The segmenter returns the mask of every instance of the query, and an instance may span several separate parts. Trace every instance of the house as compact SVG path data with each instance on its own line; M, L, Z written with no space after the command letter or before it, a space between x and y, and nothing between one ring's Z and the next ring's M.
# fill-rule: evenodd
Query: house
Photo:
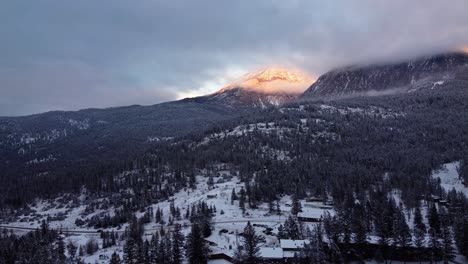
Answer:
M322 204L324 203L319 203L313 202L315 203L307 202L302 205L305 207L311 208L315 208L329 210L333 209L333 206Z
M321 202L324 200L321 198L312 197L310 198L306 198L305 201L308 202Z
M279 247L262 247L261 249L260 247L259 254L260 258L264 260L282 260L283 258L283 249Z
M234 260L233 261L233 257L232 257L227 254L223 252L216 252L218 253L213 253L209 255L209 259L208 263L213 264L232 264Z
M222 259L211 259L206 263L211 264L231 264L234 262L226 260Z
M323 221L321 215L317 214L315 214L308 212L299 212L297 216L298 221L305 222L315 223Z
M308 240L298 240L284 239L280 239L280 246L283 251L300 251L300 249L304 248L305 245L310 243L310 241Z
M438 202L442 199L440 197L435 195L431 195L430 198L433 202Z
M319 208L320 206L320 204L313 202L315 203L309 202L307 202L303 204L304 207L313 208Z
M207 197L209 199L213 199L217 198L217 194L208 194Z
M217 246L217 243L208 239L209 238L205 238L203 239L208 245L213 246Z
M308 240L298 240L280 239L280 246L283 251L283 258L286 259L290 258L294 258L305 245L310 243L310 241Z

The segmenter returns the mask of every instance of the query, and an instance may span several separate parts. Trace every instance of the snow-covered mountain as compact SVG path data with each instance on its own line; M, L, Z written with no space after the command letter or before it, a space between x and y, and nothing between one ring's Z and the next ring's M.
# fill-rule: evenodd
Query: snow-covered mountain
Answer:
M365 66L351 66L333 70L323 75L304 93L303 98L312 99L312 98L335 97L351 95L372 95L385 93L406 92L414 92L418 90L428 88L433 89L440 86L454 84L468 81L468 53L458 52L460 53L450 53L415 59L397 63Z
M187 100L203 101L213 103L219 103L233 107L255 107L264 108L272 106L277 106L296 99L313 83L313 79L298 70L293 70L280 67L267 67L260 70L246 74L236 81L224 87L218 91L212 94Z

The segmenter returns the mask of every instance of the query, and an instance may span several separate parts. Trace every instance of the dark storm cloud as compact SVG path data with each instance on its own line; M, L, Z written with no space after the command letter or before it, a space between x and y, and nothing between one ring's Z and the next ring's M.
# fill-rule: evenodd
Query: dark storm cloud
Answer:
M72 1L56 0L28 1L2 1L0 5L0 115L17 115L57 109L69 110L90 107L101 107L132 104L150 104L175 99L181 95L215 89L221 74L227 74L234 69L248 70L268 63L297 65L315 76L332 68L351 63L365 63L392 60L448 50L468 44L468 3L464 0L442 1L386 1L372 0L350 1L224 1L220 0L182 1L144 1L95 0Z

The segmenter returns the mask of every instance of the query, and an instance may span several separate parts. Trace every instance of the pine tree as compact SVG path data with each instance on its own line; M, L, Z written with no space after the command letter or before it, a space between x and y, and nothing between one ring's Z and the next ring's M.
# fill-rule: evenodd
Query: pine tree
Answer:
M121 260L119 255L114 251L115 252L111 255L110 264L121 264Z
M150 244L149 256L150 262L151 263L159 263L161 262L158 254L159 244L159 234L156 232L152 237Z
M418 228L415 225L415 228L413 230L413 242L416 248L420 251L425 245L425 235L426 233L422 230ZM420 259L421 258L421 254L417 257Z
M79 255L80 257L84 256L84 250L82 246L80 244L79 249L78 253L79 251Z
M135 242L133 239L134 238L129 237L126 242L123 248L124 256L123 254L123 259L126 264L130 264L135 262L133 261L137 258L136 257L134 254L134 247L136 243Z
M189 174L189 187L193 189L197 186L195 186L196 184L196 179L195 174L192 170Z
M187 246L186 255L188 260L190 264L202 264L207 263L208 249L203 238L202 239L202 234L200 228L197 223L192 226L191 232L188 236L187 241Z
M63 240L64 239L59 239L57 243L57 250L58 262L61 263L65 263L66 259L65 252L65 244Z
M70 261L73 263L76 258L77 248L73 243L71 240L70 240L67 245L67 248Z
M395 235L396 240L400 246L404 248L409 246L411 243L411 235L410 230L406 222L406 220L403 211L399 210L396 211L395 221L395 225L393 231Z
M155 222L157 223L161 223L162 221L162 216L163 218L162 211L159 207L156 209L155 218Z
M236 191L235 193L235 188L232 189L231 198L231 205L233 205L235 200L239 199L237 197Z
M420 206L418 205L415 209L414 222L414 226L420 230L424 231L424 232L426 231L426 227L422 220L422 216Z
M429 213L429 221L430 227L436 231L436 232L440 232L440 222L438 212L436 207L434 203Z
M138 263L149 263L149 249L150 245L148 240L146 238L142 245L140 245L138 252L139 254L138 259Z
M442 245L442 249L444 264L448 264L450 260L452 260L454 256L453 253L454 253L452 236L450 228L447 224L442 227L441 231Z
M431 249L431 261L434 261L437 257L438 254L440 250L440 244L439 240L438 233L435 229L431 228L429 232L430 234L429 246Z
M302 211L302 207L300 202L297 197L297 195L295 195L293 196L292 205L291 214L295 215L296 217L300 211L301 213Z
M181 227L178 223L176 225L173 232L172 233L172 264L178 264L182 263L182 258L183 258L182 254L183 244L184 237L181 231Z
M301 239L302 237L302 231L298 222L290 215L284 224L284 234L285 238L290 239Z
M204 217L204 218L201 223L203 237L209 237L212 233L212 227L211 218L209 217Z
M166 239L165 235L161 235L161 240L160 238L159 245L157 251L158 258L160 262L158 263L168 263L165 261L167 261L169 257L167 254L166 247L167 247L166 243Z
M85 246L86 248L86 254L91 255L93 254L99 249L97 241L93 238L90 238L87 242Z
M260 236L256 235L254 227L251 225L250 221L249 221L243 231L242 243L245 256L245 263L249 264L253 264L257 263L258 256L259 252L259 249L258 244L260 240Z
M281 210L279 202L279 200L276 200L276 211L277 215L281 215Z
M212 189L214 185L214 180L213 175L210 174L208 179L207 184L209 187L209 189Z
M286 236L283 225L281 223L278 228L278 236L277 234L278 240L283 239L287 238L286 237Z
M242 212L244 215L246 210L245 205L246 195L244 190L243 187L240 191L239 206L242 211Z

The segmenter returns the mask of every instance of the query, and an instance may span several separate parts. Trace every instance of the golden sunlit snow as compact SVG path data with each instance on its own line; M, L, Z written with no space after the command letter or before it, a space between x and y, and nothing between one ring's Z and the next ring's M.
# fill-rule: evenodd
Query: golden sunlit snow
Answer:
M254 72L246 74L236 81L217 92L218 93L224 92L224 91L236 88L242 88L262 93L271 94L279 93L296 94L304 92L309 86L313 84L315 80L303 72L297 69L287 69L283 67L275 66L271 66Z

